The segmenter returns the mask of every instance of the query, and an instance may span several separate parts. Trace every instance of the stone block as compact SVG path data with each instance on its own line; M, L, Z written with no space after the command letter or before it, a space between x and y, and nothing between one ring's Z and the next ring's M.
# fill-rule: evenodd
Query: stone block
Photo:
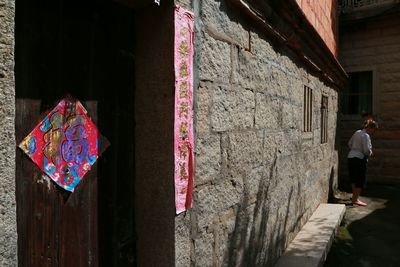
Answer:
M201 236L200 236L194 240L195 253L195 257L194 266L199 267L211 267L213 266L214 258L214 235L210 233L207 233Z
M301 112L298 107L292 105L292 104L285 101L282 101L281 105L282 113L282 128L285 129L298 129L302 126L301 125L300 121L297 115Z
M270 167L267 163L265 166L262 166L254 168L248 173L246 178L245 181L245 192L244 192L247 198L249 203L253 203L261 200L260 198L264 196L263 192L265 192L265 191L269 185L270 181Z
M220 220L223 225L224 229L227 231L228 235L230 235L235 231L237 215L239 209L238 206L236 206L232 208L220 215Z
M288 236L293 229L292 225L298 217L294 212L295 204L299 202L297 191L293 187L292 183L279 181L274 189L270 187L266 193L267 198L261 200L255 204L252 231L249 244L250 248L249 254L251 263L249 266L264 266L273 261L279 256Z
M228 8L225 1L219 0L213 1L202 1L201 13L200 17L204 25L211 25L215 30L228 36L242 47L247 49L249 45L249 34L247 30L242 26L243 24L237 21L237 14L233 14L232 9Z
M273 129L271 130L277 129L281 127L282 115L281 103L278 97L268 95L261 93L256 93L255 96L256 100L255 115L255 128L260 129Z
M194 201L195 211L197 215L197 225L200 232L205 231L203 230L212 225L214 221L218 219L219 214L224 212L239 204L243 197L243 182L235 176L230 179L223 180L218 183L205 185L195 189Z
M212 83L210 82L207 83L201 82L198 88L194 91L195 99L195 106L194 113L195 123L194 125L196 133L208 133L211 131L210 112L212 101Z
M270 205L269 201L263 199L248 208L249 212L249 228L248 235L246 241L249 242L245 244L248 248L245 260L246 266L265 266L267 262L266 260L269 253L269 238L268 225L270 221L271 217L269 205Z
M217 40L211 37L207 34L204 34L202 38L200 36L198 53L199 53L198 67L199 79L202 80L215 81L217 82L228 83L231 75L231 51L230 44L223 42Z
M303 114L302 113L304 101L304 87L305 83L302 80L298 74L297 76L291 79L290 78L290 83L288 91L289 95L289 99L291 103L299 109L299 113Z
M299 167L296 155L287 155L285 156L280 156L277 161L277 174L280 178L283 181L287 181L291 179L291 177L295 176L299 169Z
M265 58L269 61L277 62L278 56L278 55L274 49L264 36L262 36L255 32L251 32L251 41L250 39L251 45L251 52L256 55L259 55L260 58Z
M255 97L252 91L243 89L235 86L221 86L213 86L213 103L211 109L211 125L213 131L222 132L231 130L252 128L254 124Z
M271 88L270 77L271 68L268 59L261 54L257 54L251 53L247 51L238 49L237 52L238 53L236 59L232 65L233 72L232 73L232 82L240 85L245 88L262 91L267 90L267 88Z
M274 63L275 64L271 67L270 82L272 88L276 88L276 92L284 99L290 100L291 96L291 89L292 77L289 77L286 72L282 69L282 65L281 65Z
M312 132L303 132L302 135L302 142L301 146L303 151L305 151L309 149L313 146L314 142L313 143L314 137L314 133Z
M216 243L216 253L219 257L220 260L216 266L254 266L249 261L249 255L254 247L250 241L257 239L257 234L254 230L253 216L255 204L248 206L246 202L237 209L236 216L229 218L229 222L228 224L233 226L232 230L224 224L218 229L219 237L220 241ZM225 236L225 240L221 240L224 238Z
M250 172L253 168L258 167L263 165L263 145L264 133L261 131L244 131L246 132L231 133L228 135L229 137L228 158L230 166L234 173L246 173Z
M281 65L281 68L291 79L295 77L298 77L299 73L299 71L298 67L291 59L291 58L283 54L280 54L278 61Z
M227 228L224 224L220 223L222 224L217 225L214 231L215 241L215 259L214 266L224 266L224 261L229 258L229 252L230 238L229 233ZM235 217L234 217L230 219L235 223Z
M214 134L198 133L196 138L195 145L195 178L196 176L195 184L200 185L214 180L220 175L221 171L222 157L221 150L220 135L215 133Z
M284 144L284 133L282 132L265 132L263 151L263 155L265 162L268 166L273 163L276 158L282 153Z
M190 218L189 213L185 214L186 213L182 213L175 217L175 267L183 267L190 266L191 258L192 243L190 236Z
M284 136L284 141L282 145L283 150L281 154L285 156L287 155L291 155L299 153L301 150L302 139L301 135L301 131L300 131L296 129L292 130L289 130L285 131Z

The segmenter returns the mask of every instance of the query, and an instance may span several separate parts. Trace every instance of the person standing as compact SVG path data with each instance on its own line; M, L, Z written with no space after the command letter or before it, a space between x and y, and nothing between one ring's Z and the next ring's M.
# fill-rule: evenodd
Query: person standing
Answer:
M364 124L363 129L356 131L352 136L348 143L350 150L348 155L348 159L349 173L352 184L352 201L353 205L363 206L367 206L367 204L359 199L361 191L366 186L366 182L367 168L368 158L373 156L371 140L371 136L375 133L378 128L378 123L371 119L368 119Z

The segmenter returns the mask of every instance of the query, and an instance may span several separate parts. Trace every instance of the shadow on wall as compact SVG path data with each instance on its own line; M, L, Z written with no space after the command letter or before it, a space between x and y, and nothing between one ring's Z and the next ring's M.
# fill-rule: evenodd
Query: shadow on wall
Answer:
M254 210L249 209L250 205L247 192L244 193L244 198L238 209L235 224L235 228L228 241L230 245L228 252L225 256L224 263L228 266L272 266L282 253L288 243L289 239L286 233L295 231L304 214L305 202L301 195L302 190L300 180L297 181L297 189L291 186L287 199L287 203L279 203L285 207L285 214L278 213L274 201L270 197L273 185L272 183L276 182L277 170L277 161L278 157L276 156L270 168L270 176L268 180L261 177ZM293 201L296 201L295 210L297 219L293 226L289 225L288 221L290 214L290 208ZM297 191L296 195L293 194Z
M228 247L224 260L223 266L273 266L303 225L309 214L313 210L309 210L305 198L306 184L305 186L301 175L287 180L288 181L293 180L297 181L290 185L282 185L289 187L284 193L278 183L285 183L280 176L278 170L278 163L280 159L275 153L274 159L271 163L269 170L264 171L258 185L257 197L252 202L249 198L249 191L244 186L244 193L236 214L235 224L234 228L227 241ZM329 179L330 190L329 194L333 199L335 169L333 166L327 174L326 181ZM317 247L326 245L325 238L317 236L309 242L310 246ZM324 218L313 222L320 229L322 233L326 232L328 228ZM313 255L308 255L310 250L307 246L292 252L302 258L306 252L308 256L313 257Z
M329 184L328 201L329 203L333 203L333 202L335 199L335 191L336 191L338 187L337 182L337 180L335 180L335 168L333 167L332 166L329 178Z

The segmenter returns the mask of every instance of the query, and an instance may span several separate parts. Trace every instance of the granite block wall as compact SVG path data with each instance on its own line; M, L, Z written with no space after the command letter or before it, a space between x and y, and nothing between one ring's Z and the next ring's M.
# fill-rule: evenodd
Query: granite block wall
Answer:
M14 63L14 26L15 2L11 0L0 0L0 126L0 137L2 141L0 148L0 266L6 267L17 266L17 244L15 188L15 138L14 134L15 100Z
M296 64L290 54L273 45L261 31L249 24L234 8L219 0L205 1L195 0L191 3L182 0L176 3L194 11L196 31L195 42L195 188L193 208L175 218L175 242L176 266L272 266L285 248L319 204L327 201L330 186L336 187L337 167L337 152L335 146L337 103L337 91L325 85L301 66ZM303 132L304 85L312 88L312 132ZM328 96L328 142L321 145L321 95Z

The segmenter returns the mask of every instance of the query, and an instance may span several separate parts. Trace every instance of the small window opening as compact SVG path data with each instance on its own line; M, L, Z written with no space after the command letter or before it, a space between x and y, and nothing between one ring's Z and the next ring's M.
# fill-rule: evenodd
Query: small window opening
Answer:
M311 132L312 130L312 89L306 86L304 86L304 126L304 132Z
M328 139L328 97L326 96L322 96L321 105L321 143L327 143Z

